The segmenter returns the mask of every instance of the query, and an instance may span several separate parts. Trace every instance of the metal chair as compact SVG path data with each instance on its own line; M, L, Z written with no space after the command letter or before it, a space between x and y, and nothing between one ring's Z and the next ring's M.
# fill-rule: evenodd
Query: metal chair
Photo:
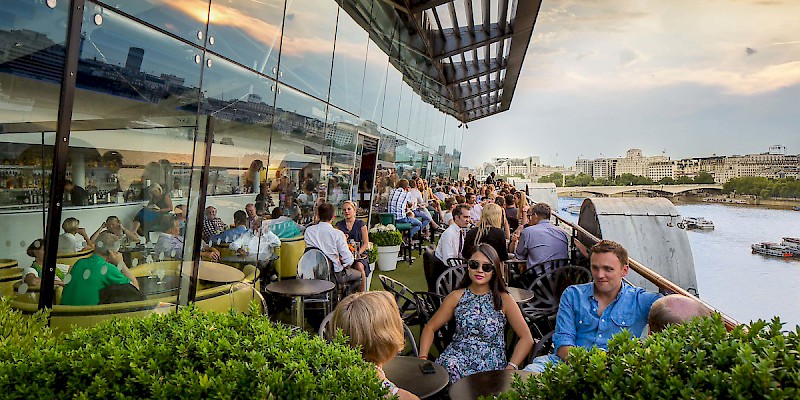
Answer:
M467 261L466 259L458 257L447 258L447 266L450 268L463 266Z
M417 305L415 293L405 285L398 281L383 275L379 275L379 278L385 290L393 295L397 303L400 314L404 322L410 325L418 325L422 323Z
M449 267L438 259L435 254L435 248L432 246L426 246L423 255L423 269L426 281L428 291L435 291L436 279Z
M515 282L519 287L528 288L533 285L534 281L540 276L544 275L547 272L569 265L570 261L569 259L555 259L540 263L528 268L515 279Z
M460 284L467 272L467 268L464 266L455 267L449 268L437 278L435 287L436 293L442 296L446 296L450 293Z
M533 299L525 303L521 304L520 308L529 325L533 325L541 332L550 331L554 326L553 320L558 310L561 294L571 285L591 282L592 279L590 271L582 267L572 266L567 266L546 272L537 278L530 286L525 288L535 293ZM548 326L543 330L542 323L548 321Z
M330 281L339 286L335 278L333 271L333 265L330 259L320 250L309 246L301 257L298 263L298 279L317 279ZM303 300L306 305L311 304L322 304L323 313L327 314L330 313L339 297L332 292L328 292L318 296L306 296Z
M416 292L417 304L424 322L423 325L428 323L444 301L445 297L433 292ZM442 353L452 340L456 326L455 318L451 318L446 324L441 327L438 331L434 332L433 344L440 354Z

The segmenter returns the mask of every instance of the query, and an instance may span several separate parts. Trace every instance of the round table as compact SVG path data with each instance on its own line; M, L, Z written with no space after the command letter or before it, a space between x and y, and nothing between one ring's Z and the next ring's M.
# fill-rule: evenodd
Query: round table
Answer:
M331 281L315 279L288 279L268 284L265 289L267 292L272 294L296 298L295 305L295 321L296 325L302 328L305 322L304 317L304 306L303 297L308 296L320 295L329 292L335 288L335 284Z
M245 278L245 274L239 269L223 264L207 261L200 261L198 275L198 279L211 282L226 283L240 281ZM191 275L191 272L193 263L190 261L183 262L183 275Z
M153 298L168 297L177 294L180 284L180 277L175 275L167 275L160 279L156 276L141 276L136 278L139 285L139 291L148 299Z
M478 373L464 377L453 384L448 392L451 399L468 400L473 399L477 399L482 396L491 396L500 394L511 389L511 384L515 375L519 375L523 380L534 374L533 372L510 370L497 370Z
M256 254L238 255L232 255L221 257L219 261L224 263L245 264L251 264L255 265L259 261L266 261L265 259L259 260Z
M435 373L431 374L423 374L421 370L421 365L428 361L414 357L398 356L383 365L383 369L388 379L400 388L404 389L414 394L423 399L436 395L446 387L449 382L449 377L447 371L439 364L433 363Z
M534 297L534 293L532 291L520 288L511 287L507 287L508 292L517 303L524 303L531 300Z

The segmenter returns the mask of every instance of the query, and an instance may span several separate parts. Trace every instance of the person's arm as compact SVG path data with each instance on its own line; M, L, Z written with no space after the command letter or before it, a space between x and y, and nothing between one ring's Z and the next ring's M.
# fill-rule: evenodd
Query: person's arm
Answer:
M165 212L171 212L174 208L171 198L165 191L163 195L163 200L166 206L165 208Z
M361 235L362 241L361 246L359 250L359 254L363 254L368 250L369 246L368 228L367 227L365 223L361 228Z
M505 208L502 208L502 223L506 241L507 240L510 240L511 236L511 234L510 229L505 210Z
M85 229L86 228L81 227L79 229L78 227L78 232L84 239L86 243L86 244L83 249L84 250L90 249L94 247L93 242L88 235Z
M453 318L455 309L457 305L464 293L464 289L458 289L449 294L445 299L442 304L431 319L425 326L421 332L420 339L419 357L426 359L433 343L434 333L447 323Z
M520 233L514 252L518 259L522 259L527 258L528 249L526 244L527 236L524 231Z
M575 309L579 293L577 287L571 285L563 294L561 298L558 310L556 322L556 329L553 338L554 349L556 347L556 355L566 362L568 358L568 353L570 348L576 346L577 332L577 328L575 322L575 314L580 311Z
M31 286L39 286L41 283L41 278L37 277L34 273L29 273L24 276L23 281L26 285Z
M109 256L111 263L117 266L117 267L124 276L129 279L131 285L133 285L138 291L139 287L138 282L136 278L128 268L125 263L122 256L120 252L114 251L110 251Z
M404 389L400 388L397 393L397 396L399 400L419 400L419 397L411 393Z
M103 222L99 228L92 234L90 239L93 243L99 235L101 233L105 230L107 225L106 222Z
M342 265L342 266L347 267L351 266L355 260L353 255L348 246L343 232L337 230L335 233L337 234L336 237L335 242Z
M519 307L511 295L507 293L502 293L503 303L503 310L506 317L519 339L510 358L510 362L517 366L514 368L510 365L505 369L517 369L524 363L526 358L534 344L530 329L526 323Z
M128 237L130 241L134 242L138 242L140 240L139 236L135 231L129 230L123 226L122 225L123 234Z

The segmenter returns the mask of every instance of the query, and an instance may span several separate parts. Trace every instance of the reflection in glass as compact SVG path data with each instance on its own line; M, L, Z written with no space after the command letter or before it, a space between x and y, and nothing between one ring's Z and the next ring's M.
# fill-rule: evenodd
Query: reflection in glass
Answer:
M208 32L208 50L221 55L265 75L275 78L281 40L281 27L283 15L284 0L270 0L248 1L229 0L221 1L214 0L211 5L211 19Z
M284 35L281 50L280 70L278 79L283 82L318 98L327 100L331 74L331 63L333 52L337 15L339 9L335 1L288 1L284 23Z
M154 26L200 46L204 44L206 26L208 19L208 10L209 0L183 0L179 1L163 0L104 0L105 5L109 5L108 9L117 10L133 16ZM87 3L86 14L91 17L89 21L94 21L96 16L101 16L104 24L106 10L104 6Z
M364 85L361 98L361 106L359 116L365 120L377 122L381 120L382 113L388 63L388 56L384 53L371 41L368 46L366 68L364 74Z
M369 38L367 32L360 26L345 12L340 12L337 30L330 93L330 103L355 114L359 112L362 90L364 79L365 60Z

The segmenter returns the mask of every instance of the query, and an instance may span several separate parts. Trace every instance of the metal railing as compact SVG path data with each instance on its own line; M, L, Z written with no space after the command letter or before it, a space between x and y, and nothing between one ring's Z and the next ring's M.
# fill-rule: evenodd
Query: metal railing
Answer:
M629 257L629 267L634 271L658 287L659 289L694 298L698 301L712 313L716 313L720 315L727 329L730 330L739 325L739 322L706 302L690 293L641 263ZM557 225L564 224L568 226L572 229L572 247L574 248L576 242L588 248L602 240L583 228L553 213L552 216L555 217ZM593 242L589 246L578 240L577 233L581 234Z

